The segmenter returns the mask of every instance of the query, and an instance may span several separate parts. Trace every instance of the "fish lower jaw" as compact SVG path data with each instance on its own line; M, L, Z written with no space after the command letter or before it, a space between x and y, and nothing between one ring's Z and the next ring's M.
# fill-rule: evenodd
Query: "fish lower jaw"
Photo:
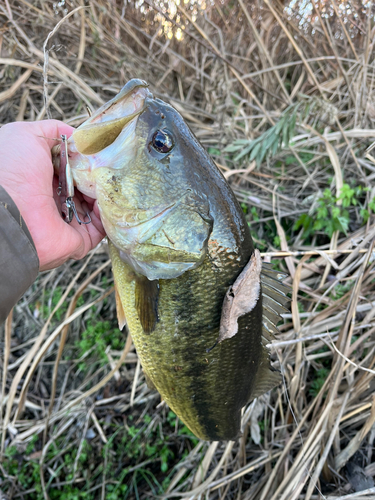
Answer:
M120 258L125 262L131 266L134 271L147 277L151 281L161 279L173 279L178 277L187 271L193 269L201 263L193 262L162 262L154 261L146 262L135 259L132 255L121 250L119 250Z

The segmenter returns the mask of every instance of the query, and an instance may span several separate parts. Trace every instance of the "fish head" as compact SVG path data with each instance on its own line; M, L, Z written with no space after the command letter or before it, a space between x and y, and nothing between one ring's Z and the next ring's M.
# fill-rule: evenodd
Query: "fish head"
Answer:
M203 261L207 252L207 245L213 226L213 218L210 211L207 189L202 189L201 166L208 156L177 111L171 106L159 99L155 99L141 80L131 80L118 95L100 109L73 133L68 145L71 169L78 189L87 195L97 199L103 225L108 236L120 252L120 257L135 270L150 280L175 278L187 271L198 267Z
M119 169L124 164L132 159L136 145L135 136L136 121L139 114L144 108L144 103L146 96L151 95L147 83L137 78L129 81L115 97L101 107L74 131L68 141L69 162L72 170L74 182L82 193L95 199L97 186L96 177L98 169L111 165L113 169Z

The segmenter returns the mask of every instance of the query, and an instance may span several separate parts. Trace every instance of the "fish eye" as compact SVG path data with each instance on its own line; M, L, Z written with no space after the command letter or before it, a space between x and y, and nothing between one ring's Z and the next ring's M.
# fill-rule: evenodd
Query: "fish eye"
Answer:
M157 130L154 134L152 138L152 143L151 141L152 146L157 152L162 153L166 153L170 152L173 147L173 142L172 137L167 131L161 130Z

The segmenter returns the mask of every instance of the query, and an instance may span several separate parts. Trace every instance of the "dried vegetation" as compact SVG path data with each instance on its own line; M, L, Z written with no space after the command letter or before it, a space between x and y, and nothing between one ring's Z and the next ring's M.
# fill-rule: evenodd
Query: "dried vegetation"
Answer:
M374 477L375 402L374 397L375 306L373 241L375 236L374 199L375 158L368 149L375 137L374 13L370 2L313 1L285 3L268 1L207 1L207 10L194 13L183 1L168 20L162 1L144 1L142 10L132 2L67 0L59 3L20 0L0 2L0 121L37 120L52 116L77 126L86 116L86 105L93 109L110 98L132 77L146 79L155 94L176 106L221 168L241 202L258 247L278 268L289 271L293 290L291 314L287 315L271 348L273 363L283 371L284 384L245 408L242 437L232 443L207 443L196 440L146 385L133 347L116 326L111 270L104 243L81 262L73 262L41 276L16 307L1 334L1 429L0 498L146 499L161 495L165 498L271 500L375 498ZM170 39L159 30L177 32L179 26L184 40ZM64 15L77 10L57 28ZM42 75L46 56L48 73Z

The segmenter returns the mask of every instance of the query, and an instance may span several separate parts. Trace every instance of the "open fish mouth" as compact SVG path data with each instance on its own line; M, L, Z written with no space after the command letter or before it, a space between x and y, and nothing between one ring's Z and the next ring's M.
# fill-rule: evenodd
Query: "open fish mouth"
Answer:
M70 139L74 144L76 152L85 155L93 155L101 151L113 143L117 138L125 127L145 109L145 102L147 97L152 97L151 92L147 89L148 84L140 79L132 79L123 87L120 93L107 103L102 106L73 133Z
M109 166L113 169L122 169L125 164L134 158L135 140L135 131L138 117L147 107L148 98L153 96L147 88L148 84L141 79L134 79L129 81L115 97L101 107L73 132L67 143L70 167L74 183L83 194L95 199L96 195L97 181L94 171ZM52 153L54 157L54 164L57 170L59 167L60 145Z

